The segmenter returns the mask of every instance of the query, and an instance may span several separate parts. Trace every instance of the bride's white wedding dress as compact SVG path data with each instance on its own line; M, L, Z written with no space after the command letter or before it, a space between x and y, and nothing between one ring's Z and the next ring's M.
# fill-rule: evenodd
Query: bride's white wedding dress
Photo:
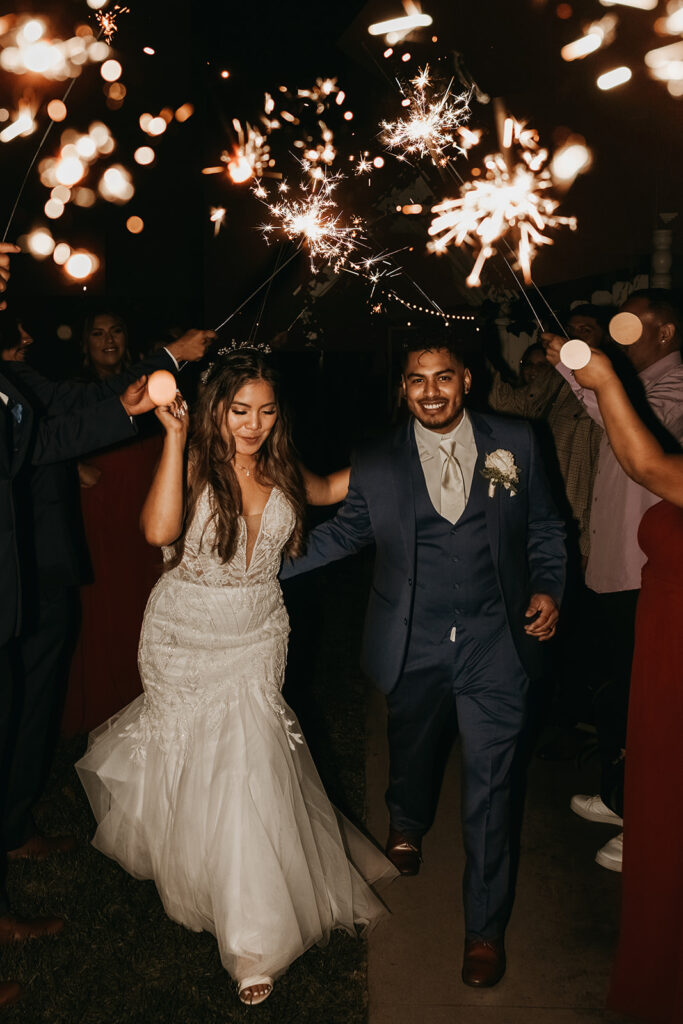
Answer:
M223 965L238 982L258 974L275 978L311 945L326 941L332 929L371 924L387 911L366 883L396 876L390 861L331 807L294 715L281 696L289 626L277 577L281 553L294 525L294 513L281 491L272 489L249 560L252 535L242 518L236 555L225 565L211 552L213 538L208 491L200 497L181 563L162 576L148 599L138 654L144 694L91 734L89 748L76 766L99 825L92 843L136 878L154 879L168 916L192 930L210 930L217 938Z

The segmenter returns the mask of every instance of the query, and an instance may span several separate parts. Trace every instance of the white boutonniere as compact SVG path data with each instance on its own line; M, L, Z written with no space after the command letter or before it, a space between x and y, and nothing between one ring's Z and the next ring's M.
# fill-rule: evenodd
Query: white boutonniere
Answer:
M482 475L489 480L488 497L493 498L495 491L496 485L501 484L509 493L511 497L516 495L519 482L519 470L510 451L502 449L498 449L486 456L484 469L482 471Z

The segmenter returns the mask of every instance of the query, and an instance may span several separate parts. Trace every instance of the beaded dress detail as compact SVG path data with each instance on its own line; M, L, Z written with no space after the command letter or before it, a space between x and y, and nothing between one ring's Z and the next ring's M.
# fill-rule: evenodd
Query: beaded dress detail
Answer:
M275 978L312 944L324 942L333 928L372 924L387 911L367 884L395 876L391 863L330 805L295 716L282 697L289 625L278 580L282 550L294 528L294 513L282 491L272 489L248 560L247 525L242 518L236 551L231 561L222 564L213 549L215 538L208 490L200 497L180 563L160 578L148 601L139 645L139 667L145 693L91 734L88 750L76 766L99 826L92 843L136 878L154 879L168 916L194 931L208 930L217 937L223 964L237 981L260 973Z

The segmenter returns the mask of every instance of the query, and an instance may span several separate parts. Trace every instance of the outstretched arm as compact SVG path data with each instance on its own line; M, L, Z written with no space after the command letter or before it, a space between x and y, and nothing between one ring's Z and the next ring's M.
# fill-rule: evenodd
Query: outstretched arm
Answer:
M348 492L350 472L350 466L325 476L317 476L300 463L300 467L304 481L307 500L310 505L321 506L336 504L344 500Z
M202 358L215 336L214 331L193 329L186 332L181 338L156 352L150 354L125 370L100 381L52 381L28 364L21 362L10 362L4 367L35 406L41 406L50 416L68 413L119 395L134 381L159 369L165 369L177 375L179 362L197 361Z
M341 508L333 518L315 528L309 536L306 553L295 559L285 562L280 574L280 579L287 579L312 570L357 552L374 541L374 535L367 505L358 482L358 471L352 464L348 492Z
M162 453L140 515L140 527L148 543L159 547L172 544L182 532L185 498L185 450L188 428L187 406L179 394L171 406L157 408L156 414L166 431Z
M581 370L574 372L580 384L590 389L596 394L603 421L614 454L627 475L655 494L679 506L683 505L683 454L666 454L657 440L638 416L608 358L600 350L592 349L591 361Z
M544 333L541 337L546 353L547 360L569 384L576 397L591 418L601 426L604 426L596 395L590 388L582 386L576 376L574 371L569 370L560 360L560 351L566 339L550 333Z

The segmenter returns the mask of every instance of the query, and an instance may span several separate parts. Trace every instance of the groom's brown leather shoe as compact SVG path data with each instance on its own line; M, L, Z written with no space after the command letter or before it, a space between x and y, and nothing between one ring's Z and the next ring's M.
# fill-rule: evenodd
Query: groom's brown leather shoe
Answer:
M421 838L404 834L391 828L385 850L386 855L402 875L410 876L418 873L421 861Z
M502 940L466 940L462 972L462 981L470 987L491 987L497 984L504 975L506 967L506 959Z

